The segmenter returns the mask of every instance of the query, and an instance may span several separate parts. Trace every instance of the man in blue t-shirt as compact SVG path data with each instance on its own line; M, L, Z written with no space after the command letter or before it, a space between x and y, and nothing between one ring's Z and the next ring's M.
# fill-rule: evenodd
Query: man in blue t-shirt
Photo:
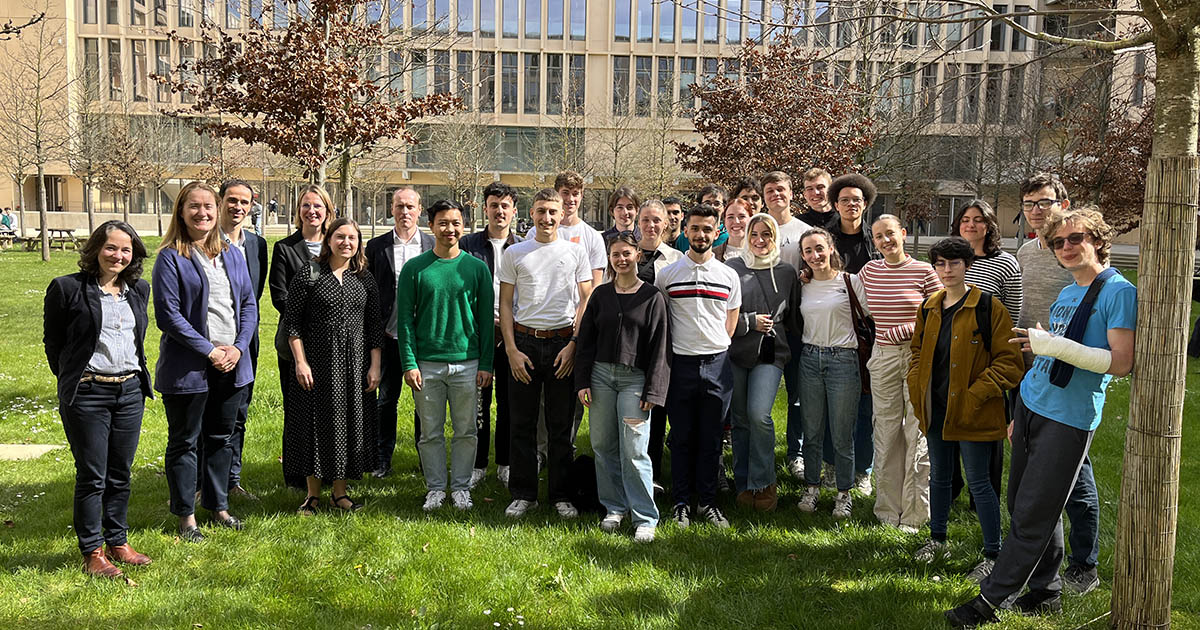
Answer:
M990 575L981 583L980 596L945 613L952 627L966 627L997 621L993 610L1028 583L1029 591L1011 604L1013 609L1024 614L1043 614L1061 611L1059 568L1064 556L1063 531L1060 517L1101 417L1107 387L1113 376L1124 376L1132 370L1137 307L1136 288L1114 270L1106 270L1113 232L1096 209L1072 207L1048 218L1040 236L1062 267L1071 272L1075 282L1062 290L1050 309L1049 328L1014 328L1016 342L1037 357L1021 384L1014 421L1010 427L1012 450L1007 502L1011 518L1010 530ZM1073 323L1073 316L1094 283L1100 287L1086 319Z

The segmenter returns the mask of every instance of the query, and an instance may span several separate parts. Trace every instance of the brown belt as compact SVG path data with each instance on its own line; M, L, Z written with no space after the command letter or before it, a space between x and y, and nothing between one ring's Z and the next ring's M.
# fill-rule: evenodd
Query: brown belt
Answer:
M549 330L538 330L527 327L514 322L514 332L536 337L540 339L557 337L566 338L572 337L574 333L573 327L569 326L557 329Z
M135 371L128 374L117 376L113 376L91 373L84 373L80 379L80 383L94 381L104 383L122 383L138 375Z

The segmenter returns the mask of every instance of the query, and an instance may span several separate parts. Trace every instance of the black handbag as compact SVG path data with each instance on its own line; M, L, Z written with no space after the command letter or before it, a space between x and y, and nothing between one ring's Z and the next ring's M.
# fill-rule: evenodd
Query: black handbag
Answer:
M852 287L849 274L843 274L844 281L847 289L851 308L851 315L854 332L857 339L860 377L863 394L870 394L870 377L867 365L872 353L876 331L875 322L870 316L866 315L859 302L856 294Z

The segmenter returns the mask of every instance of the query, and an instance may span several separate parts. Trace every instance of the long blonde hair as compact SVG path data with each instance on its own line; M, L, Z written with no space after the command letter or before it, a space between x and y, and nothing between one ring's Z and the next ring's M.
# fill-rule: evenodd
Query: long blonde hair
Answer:
M200 181L192 181L183 187L176 198L172 214L162 241L155 253L159 253L168 248L176 250L182 256L190 259L191 248L194 244L190 237L186 223L183 217L183 210L190 195L195 191L208 192L214 199L214 226L198 246L201 251L210 258L220 255L228 245L223 240L220 235L220 229L217 224L219 197L216 190L207 183Z

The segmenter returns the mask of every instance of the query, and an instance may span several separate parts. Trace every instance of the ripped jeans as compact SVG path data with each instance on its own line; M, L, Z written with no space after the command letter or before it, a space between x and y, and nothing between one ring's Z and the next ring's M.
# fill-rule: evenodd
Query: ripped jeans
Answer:
M643 370L613 363L595 362L591 382L592 401L589 413L589 431L595 458L598 497L609 513L629 513L634 525L658 525L659 514L653 498L653 470L648 451L651 426L648 412L641 410L640 403L645 379Z

